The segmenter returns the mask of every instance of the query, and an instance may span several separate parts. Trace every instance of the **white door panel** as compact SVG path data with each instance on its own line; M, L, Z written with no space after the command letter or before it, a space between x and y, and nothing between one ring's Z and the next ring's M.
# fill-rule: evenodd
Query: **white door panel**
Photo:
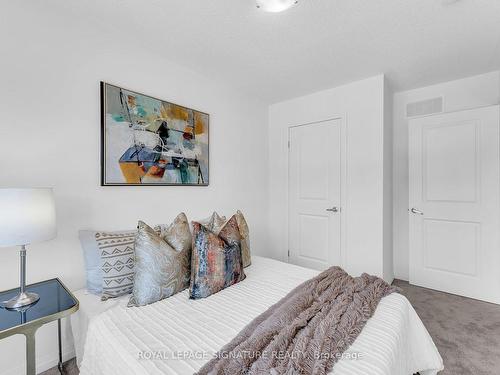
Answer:
M477 144L479 136L479 125L477 121L466 122L441 126L423 128L423 144L424 150L423 154L424 162L423 180L424 186L424 196L427 201L470 202L475 202L477 198L478 188L477 184L478 160Z
M340 218L341 162L341 120L333 120L300 126L290 128L289 173L289 258L290 262L315 269L326 269L332 265L341 265L340 240Z
M483 108L433 116L411 120L409 124L410 144L410 208L418 209L415 214L410 211L410 282L413 284L500 304L500 250L499 246L500 216L500 205L499 106Z
M459 221L424 219L423 237L425 238L424 249L424 268L464 275L477 276L477 258L479 247L479 224L475 223Z

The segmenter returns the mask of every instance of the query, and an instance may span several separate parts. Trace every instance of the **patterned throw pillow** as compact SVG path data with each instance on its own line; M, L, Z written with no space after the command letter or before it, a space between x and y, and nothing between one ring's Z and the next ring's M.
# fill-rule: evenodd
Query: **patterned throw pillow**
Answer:
M235 215L237 222L241 237L241 247L243 263L243 267L247 267L251 265L250 241L249 228L244 216L242 212L239 209ZM200 224L204 226L209 230L216 234L220 234L219 233L226 223L226 216L219 216L217 212L214 212L211 217L199 222Z
M226 217L224 216L219 216L217 212L214 211L212 215L206 219L200 220L198 222L209 230L217 234L222 228L226 222Z
M236 216L237 222L239 229L241 237L241 247L242 255L243 267L247 267L251 265L250 241L249 228L244 216L242 212L238 210L235 216Z
M160 225L153 229L143 222L139 221L135 247L135 271L133 291L128 306L142 306L156 302L173 295L187 288L190 280L190 265L192 238L187 218L185 214L181 212L171 225Z
M104 301L108 299L120 296L131 292L133 287L134 265L134 246L136 231L126 233L96 232L95 237L100 253L103 282L102 287L102 295L101 299Z
M205 298L245 279L242 261L240 244L241 238L237 222L236 216L233 216L224 226L217 235L199 223L193 221L193 244L190 291L190 298L194 299Z

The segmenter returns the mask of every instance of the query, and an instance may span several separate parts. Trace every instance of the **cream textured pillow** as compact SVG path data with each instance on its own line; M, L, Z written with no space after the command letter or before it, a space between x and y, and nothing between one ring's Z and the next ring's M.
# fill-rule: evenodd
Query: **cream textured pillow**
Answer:
M139 220L135 246L135 269L133 290L128 306L142 306L156 302L173 295L187 288L190 280L190 263L192 238L186 214L182 213L168 226L161 225L153 229L143 222Z
M198 222L209 230L215 233L221 232L220 231L227 221L225 216L219 216L217 212L214 211L212 215L206 219L200 220Z
M249 230L248 225L242 212L238 210L236 214L236 218L240 233L241 237L241 249L242 255L243 267L247 267L251 265L250 239Z
M241 238L241 248L243 264L243 267L247 267L251 265L250 238L248 225L242 212L239 209L235 215ZM202 225L215 234L219 234L221 230L227 222L225 216L219 216L217 212L214 212L211 217L199 222Z

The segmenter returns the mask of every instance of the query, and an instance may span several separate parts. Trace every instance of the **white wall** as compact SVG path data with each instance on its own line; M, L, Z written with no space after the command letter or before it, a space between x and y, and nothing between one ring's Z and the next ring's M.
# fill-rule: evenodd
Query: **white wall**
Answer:
M104 32L74 19L60 19L40 2L13 2L3 3L0 18L0 46L2 50L0 64L0 186L54 186L58 219L58 236L56 240L31 246L28 250L28 283L58 276L73 290L84 287L84 264L77 236L78 229L101 229L106 230L135 228L138 218L150 223L167 223L182 210L192 219L208 216L215 208L228 215L240 207L247 217L251 230L252 251L256 254L265 252L267 243L267 106L240 93L159 58L156 53L128 43L126 29ZM210 187L100 187L100 129L99 80L106 81L210 113ZM24 337L14 336L0 341L0 374L22 374L24 365ZM38 371L55 365L57 355L56 325L41 327L37 335ZM18 253L16 248L0 249L0 290L18 286ZM66 358L73 356L67 322L65 322Z
M340 117L346 122L347 134L347 149L346 153L347 169L345 205L341 215L345 215L344 248L345 269L352 274L367 272L383 276L383 265L384 157L384 76L380 75L365 80L272 105L269 110L269 159L270 163L269 178L270 187L269 212L270 245L271 255L280 260L287 260L287 151L288 127Z
M383 267L384 279L391 281L394 279L393 258L393 216L394 212L393 207L393 113L392 112L393 98L392 90L386 79L384 89L383 137L383 155L384 159L383 172L384 189L383 196L383 221L384 225L383 232Z
M492 72L485 74L471 77L408 91L394 93L393 111L394 131L394 269L396 278L408 280L409 274L409 250L408 233L409 229L408 212L409 177L408 172L408 121L405 115L406 103L444 96L444 111L449 112L496 104L500 103L500 72Z

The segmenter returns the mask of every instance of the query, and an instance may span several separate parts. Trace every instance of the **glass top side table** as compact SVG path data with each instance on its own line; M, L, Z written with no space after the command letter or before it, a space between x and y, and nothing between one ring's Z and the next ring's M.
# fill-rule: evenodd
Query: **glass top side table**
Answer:
M60 280L56 278L29 285L26 289L38 294L40 298L36 303L17 310L8 310L0 307L0 339L17 334L24 334L26 338L26 371L27 375L36 375L35 346L35 334L38 328L47 323L57 320L58 324L59 359L58 366L59 370L62 374L62 353L61 330L61 318L68 316L77 311L79 307L79 302ZM19 292L19 288L15 288L7 291L0 292L0 301L7 301Z

